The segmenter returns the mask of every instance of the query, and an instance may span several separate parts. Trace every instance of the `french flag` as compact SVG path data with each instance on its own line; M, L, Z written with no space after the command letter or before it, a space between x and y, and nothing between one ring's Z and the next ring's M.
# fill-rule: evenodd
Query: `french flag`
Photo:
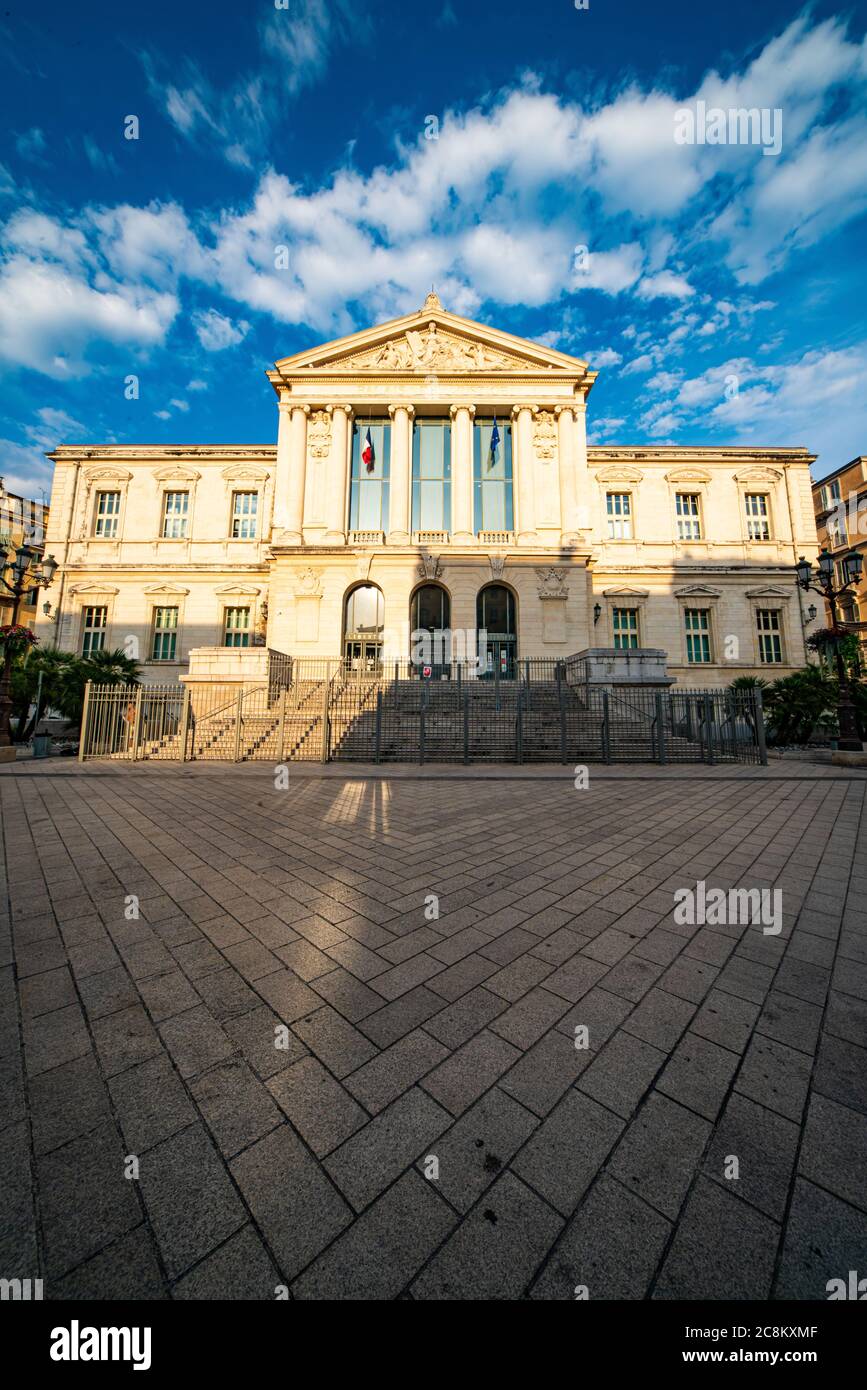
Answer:
M375 452L370 428L369 426L366 435L365 443L361 457L369 474L373 471L375 464Z

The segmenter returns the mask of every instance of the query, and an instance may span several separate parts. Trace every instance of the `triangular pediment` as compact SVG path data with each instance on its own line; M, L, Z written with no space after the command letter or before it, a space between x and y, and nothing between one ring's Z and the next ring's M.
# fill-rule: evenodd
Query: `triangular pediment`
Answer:
M420 311L277 361L274 373L269 374L275 385L286 378L365 374L384 376L446 374L522 374L568 377L589 388L597 373L588 371L585 361L450 313L441 307L433 294Z

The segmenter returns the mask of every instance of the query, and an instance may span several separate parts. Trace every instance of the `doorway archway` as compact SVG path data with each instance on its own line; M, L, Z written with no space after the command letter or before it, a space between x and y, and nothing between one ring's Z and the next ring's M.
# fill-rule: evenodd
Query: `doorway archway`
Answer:
M490 584L481 589L477 596L476 623L479 635L480 653L483 657L482 677L492 678L497 670L502 679L514 679L517 663L517 627L516 600L513 591L504 584Z
M352 670L377 671L381 663L384 626L384 597L378 586L368 583L355 586L347 593L344 604L343 645L344 659Z

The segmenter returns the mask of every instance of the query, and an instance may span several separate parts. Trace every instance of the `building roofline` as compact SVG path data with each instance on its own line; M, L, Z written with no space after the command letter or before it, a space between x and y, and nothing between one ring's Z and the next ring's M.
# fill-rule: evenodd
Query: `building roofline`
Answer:
M859 455L846 464L842 465L826 474L820 479L812 481L813 491L825 485L830 481L840 476L851 468L859 464L867 463L867 456L863 455Z

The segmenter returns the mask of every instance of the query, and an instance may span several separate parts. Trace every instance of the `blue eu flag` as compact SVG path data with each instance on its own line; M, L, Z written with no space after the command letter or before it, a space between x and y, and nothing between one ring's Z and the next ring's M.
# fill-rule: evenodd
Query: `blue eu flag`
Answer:
M494 417L493 426L490 441L490 456L489 461L491 468L497 463L497 453L500 443L500 435L497 424L496 417Z

